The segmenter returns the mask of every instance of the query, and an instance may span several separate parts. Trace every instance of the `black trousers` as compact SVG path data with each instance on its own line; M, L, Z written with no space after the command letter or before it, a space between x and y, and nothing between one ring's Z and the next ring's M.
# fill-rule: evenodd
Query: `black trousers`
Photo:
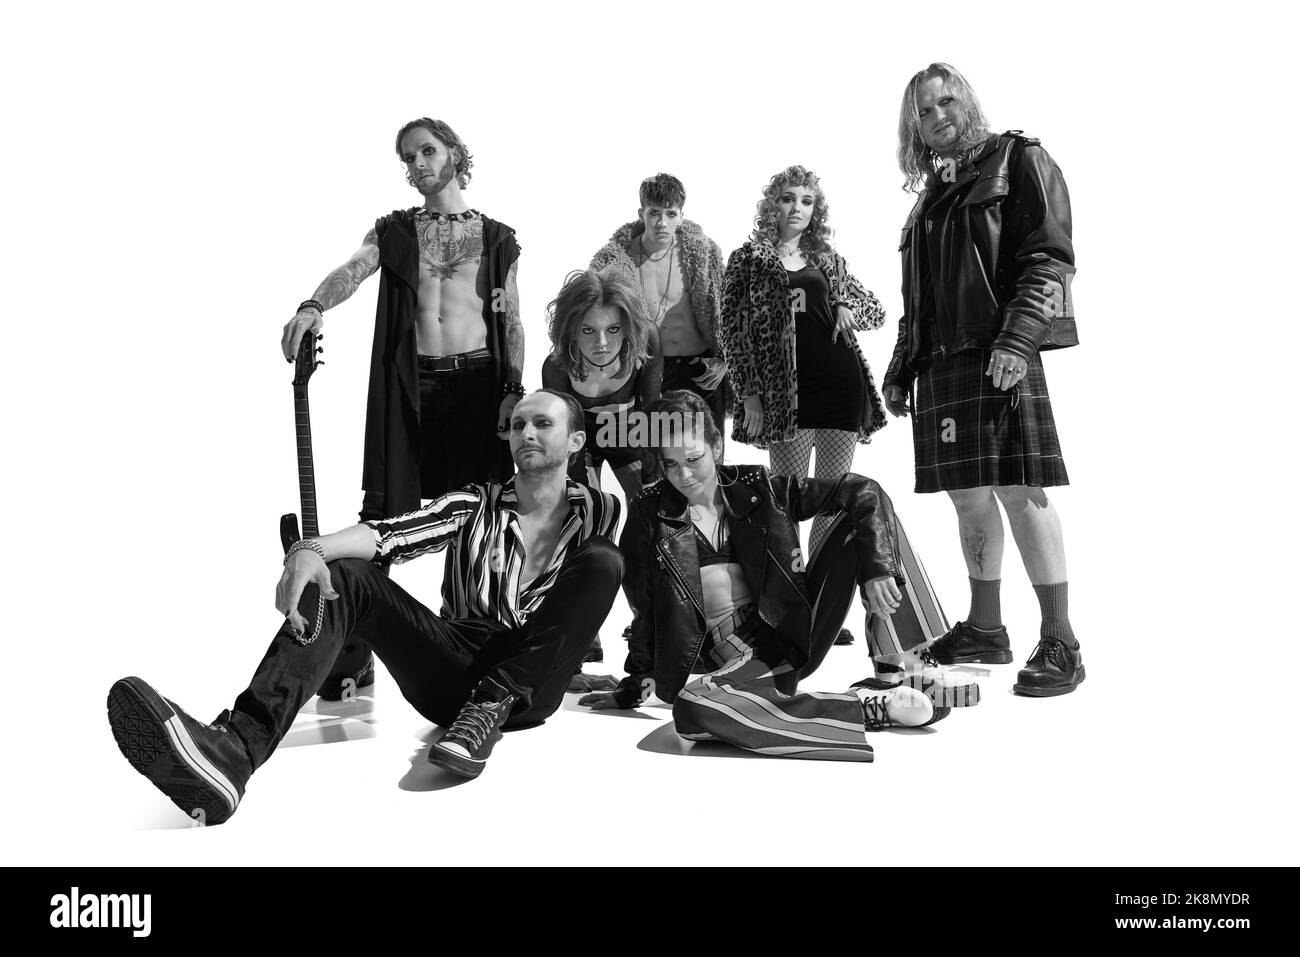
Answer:
M430 499L472 483L488 482L490 468L500 448L496 430L500 399L493 386L491 365L480 365L472 368L448 372L419 371L421 440L420 459L422 497ZM358 676L369 662L370 648L359 637L344 642L333 666L325 677L346 678ZM361 522L395 517L387 506L383 490L365 490L360 516Z
M345 640L356 638L368 644L394 677L404 698L428 721L449 726L476 688L499 700L512 693L518 697L505 727L510 728L539 724L559 708L571 676L608 613L623 576L623 557L609 541L595 536L569 552L550 591L520 629L483 619L450 620L436 615L388 578L382 569L360 559L330 562L333 586L339 597L326 603L322 626L315 641L303 646L294 639L287 623L276 635L246 690L237 697L229 724L247 745L254 769L266 761L292 725L295 716L323 681ZM308 622L315 620L315 598L299 609Z
M449 372L419 371L420 407L420 452L421 498L431 499L469 484L486 482L503 445L496 430L501 398L494 387L492 365L486 364ZM382 490L365 490L360 521L377 520L396 516L387 504Z
M871 561L859 546L845 515L841 515L833 522L821 547L807 571L808 590L813 603L809 660L797 671L800 679L812 674L825 658L860 594L860 587L870 579ZM898 610L886 619L865 610L866 636L869 656L898 653L939 637L947 630L947 624L928 578L912 550L901 523L896 524L904 583L900 590L902 595Z
M707 353L700 356L665 356L663 362L662 392L679 389L683 389L693 392L703 398L708 406L720 433L725 433L726 393L727 381L725 377L715 389L702 389L693 379L706 371L703 359L713 357Z

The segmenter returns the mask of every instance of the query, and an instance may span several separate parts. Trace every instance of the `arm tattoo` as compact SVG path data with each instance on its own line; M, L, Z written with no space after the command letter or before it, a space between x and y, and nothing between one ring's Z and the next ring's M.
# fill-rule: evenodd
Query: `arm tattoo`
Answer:
M373 228L367 234L360 249L343 265L332 271L319 286L313 296L327 310L349 298L364 280L379 268L379 252L376 232Z
M510 368L512 381L521 381L524 362L525 336L521 318L519 293L517 286L517 273L518 259L510 267L507 275L505 293L505 342L507 362Z

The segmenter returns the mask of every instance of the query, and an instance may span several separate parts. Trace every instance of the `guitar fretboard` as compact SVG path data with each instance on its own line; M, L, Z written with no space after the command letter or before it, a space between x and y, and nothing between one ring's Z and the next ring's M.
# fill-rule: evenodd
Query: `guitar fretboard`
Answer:
M302 517L302 533L304 537L315 537L319 535L314 475L314 467L309 407L306 384L294 388L299 486Z

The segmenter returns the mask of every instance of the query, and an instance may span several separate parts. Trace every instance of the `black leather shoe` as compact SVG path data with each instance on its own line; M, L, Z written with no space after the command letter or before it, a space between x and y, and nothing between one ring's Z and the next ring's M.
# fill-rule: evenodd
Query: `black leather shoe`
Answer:
M495 744L502 736L501 727L509 716L516 699L514 695L507 695L503 700L484 700L476 696L463 706L451 727L432 745L428 754L428 762L465 778L475 778L482 772Z
M322 683L317 693L320 698L327 701L342 701L349 687L352 693L347 697L352 697L363 689L374 685L375 679L374 660L373 653L367 652L364 661L353 671L329 675Z
M962 663L1006 664L1013 662L1008 633L1003 625L994 631L986 631L972 627L963 621L958 621L946 634L930 643L928 651L940 664L947 665Z
M222 722L206 725L197 721L136 676L117 680L108 694L108 716L118 748L135 769L145 776L183 811L201 824L214 825L228 820L236 810L252 772L251 761L242 740Z
M1019 671L1013 690L1018 695L1038 697L1056 696L1072 692L1086 678L1080 650L1071 648L1058 638L1041 638L1023 669Z
M846 628L841 628L833 643L836 646L852 645L854 641L854 637L851 631Z

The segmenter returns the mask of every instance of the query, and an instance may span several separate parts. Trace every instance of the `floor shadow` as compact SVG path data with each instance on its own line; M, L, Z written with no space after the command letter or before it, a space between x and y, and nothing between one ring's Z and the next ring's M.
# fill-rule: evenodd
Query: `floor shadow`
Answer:
M426 731L419 735L421 745L410 757L410 767L397 784L400 790L415 792L429 792L443 790L467 783L471 780L452 773L429 763L427 757L429 748L444 729L436 725L431 725Z
M676 733L675 723L669 722L649 734L637 744L639 750L663 754L682 756L779 760L779 756L757 754L720 741L693 741L685 739ZM936 732L934 727L918 728L892 728L880 733L891 733L906 736L924 736Z
M304 706L295 720L294 726L280 743L279 748L309 746L372 738L377 734L375 727L379 719L374 716L375 699L370 694L341 701L333 702L315 698Z
M668 755L685 756L756 759L766 757L721 742L691 741L681 738L676 732L674 723L668 722L655 730L642 739L636 747L640 750Z
M573 693L566 695L564 702L561 706L561 710L590 715L648 720L663 720L655 716L643 713L640 709L602 709L598 710L583 706L577 703L583 695Z
M165 809L160 807L156 814L150 813L148 820L138 825L136 831L169 831L195 829L199 827L195 820L187 817L177 806L168 801Z

